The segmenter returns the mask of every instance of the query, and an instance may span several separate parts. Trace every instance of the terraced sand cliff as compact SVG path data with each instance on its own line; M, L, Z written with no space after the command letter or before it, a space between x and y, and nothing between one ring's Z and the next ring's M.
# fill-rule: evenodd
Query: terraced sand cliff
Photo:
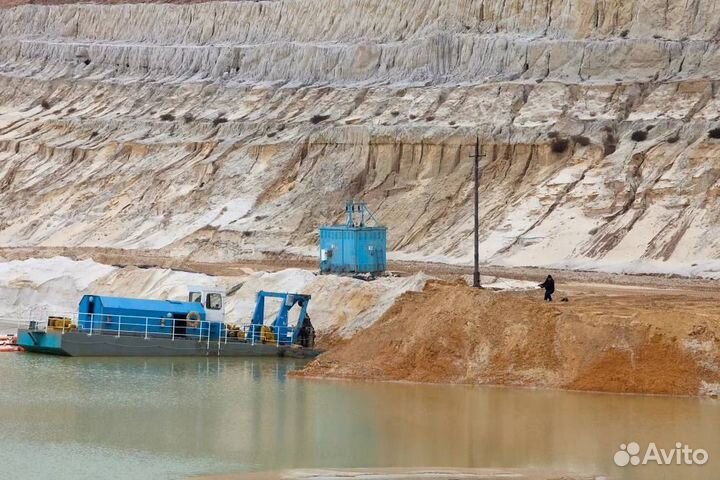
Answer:
M377 0L286 0L170 4L19 6L1 11L0 23L0 246L84 246L160 249L165 253L227 260L281 252L306 253L315 251L317 225L340 220L342 202L351 197L366 199L390 228L391 247L398 257L467 261L471 252L471 151L478 136L484 153L481 193L482 259L494 263L680 271L695 264L706 274L716 270L720 243L718 232L719 141L708 137L720 117L719 4L712 0L419 0L412 2Z

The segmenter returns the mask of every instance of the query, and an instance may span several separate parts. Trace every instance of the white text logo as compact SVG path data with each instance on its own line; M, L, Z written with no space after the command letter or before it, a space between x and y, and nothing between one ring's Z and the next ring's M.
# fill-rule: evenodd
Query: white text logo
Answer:
M703 449L693 449L679 442L675 443L675 448L669 449L665 449L659 448L654 442L650 442L642 455L639 443L631 442L627 444L621 444L619 449L614 456L614 462L618 467L645 465L649 464L664 465L703 465L707 463L709 459L708 453Z

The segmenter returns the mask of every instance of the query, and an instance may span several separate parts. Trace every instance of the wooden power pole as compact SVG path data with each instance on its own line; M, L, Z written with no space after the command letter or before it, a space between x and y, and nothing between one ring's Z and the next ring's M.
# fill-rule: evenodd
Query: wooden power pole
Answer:
M474 158L474 261L473 284L473 288L481 288L479 265L479 162L481 157L483 157L480 152L479 136L476 139L475 153L469 157Z

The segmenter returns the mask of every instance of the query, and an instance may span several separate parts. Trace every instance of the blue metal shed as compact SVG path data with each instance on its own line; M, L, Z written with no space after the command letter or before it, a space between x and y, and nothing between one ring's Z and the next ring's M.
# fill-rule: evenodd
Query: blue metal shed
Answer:
M347 202L346 207L347 220L346 225L326 226L320 228L320 267L321 273L361 273L380 274L386 270L387 228L379 225L365 203ZM375 226L366 226L366 219L374 221Z

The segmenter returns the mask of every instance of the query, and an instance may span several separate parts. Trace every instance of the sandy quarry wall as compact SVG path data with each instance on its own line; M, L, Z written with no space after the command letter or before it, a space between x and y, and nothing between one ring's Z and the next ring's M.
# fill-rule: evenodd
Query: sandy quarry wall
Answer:
M3 10L0 20L0 204L0 245L68 245L159 248L170 254L223 260L281 252L314 253L318 225L340 220L342 202L351 197L367 199L390 230L391 248L401 257L469 261L472 220L469 155L478 136L484 153L481 218L483 259L503 264L602 266L641 260L660 270L706 262L720 254L718 222L719 141L707 137L720 118L718 43L714 40L720 23L720 5L712 0L593 1L589 0L422 0L411 2L376 0L285 0L270 2L219 2L185 5L169 4L24 6ZM634 142L632 134L644 130L648 139Z
M720 387L719 309L713 295L692 297L667 293L574 296L570 303L542 304L537 294L503 293L472 289L463 284L429 282L423 292L406 293L370 328L315 360L300 375L360 379L505 385L628 393L691 395L718 395Z

